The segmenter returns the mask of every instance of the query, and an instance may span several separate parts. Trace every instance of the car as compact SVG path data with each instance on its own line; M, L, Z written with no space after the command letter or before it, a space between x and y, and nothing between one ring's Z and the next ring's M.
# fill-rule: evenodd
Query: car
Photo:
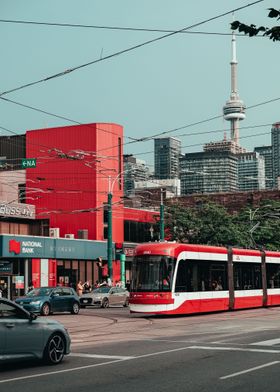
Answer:
M47 316L55 312L70 312L73 314L78 314L80 309L80 305L79 298L76 292L73 288L67 287L42 287L40 288L36 288L32 290L24 296L17 298L15 302L27 310L34 313L39 313L44 316Z
M80 304L82 308L89 306L99 306L103 308L107 308L110 306L122 306L127 307L129 304L129 293L126 289L119 287L102 286L96 289L89 293L83 294L80 298Z
M43 360L49 364L58 364L63 360L64 356L70 353L70 348L71 342L69 334L62 324L52 319L46 319L41 317L37 318L35 314L29 312L14 302L4 298L0 298L0 363L16 360L20 361L23 359L38 359Z

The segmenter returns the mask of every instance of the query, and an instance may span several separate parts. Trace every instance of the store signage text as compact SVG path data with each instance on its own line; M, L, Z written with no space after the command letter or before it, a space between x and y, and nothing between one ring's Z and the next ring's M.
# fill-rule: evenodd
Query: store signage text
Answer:
M20 204L15 204L3 203L4 202L0 203L0 215L3 216L22 218L35 219L35 207L30 205Z
M39 249L43 247L42 242L38 241L25 241L19 242L15 240L10 240L9 243L9 252L13 252L16 254L22 253L25 254L35 254L35 249Z

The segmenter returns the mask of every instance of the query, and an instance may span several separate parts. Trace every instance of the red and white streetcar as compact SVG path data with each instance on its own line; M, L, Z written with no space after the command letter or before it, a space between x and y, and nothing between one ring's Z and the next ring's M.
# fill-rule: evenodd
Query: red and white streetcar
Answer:
M137 246L132 267L132 276L130 296L130 308L131 312L168 315L201 313L202 312L220 311L280 305L280 252L254 250L175 243L171 242L160 242L158 243L146 243Z

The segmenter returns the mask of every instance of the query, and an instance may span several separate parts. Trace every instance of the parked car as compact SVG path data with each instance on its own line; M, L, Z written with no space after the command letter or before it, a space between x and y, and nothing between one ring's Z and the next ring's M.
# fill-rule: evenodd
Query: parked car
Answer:
M61 362L64 356L70 352L70 338L67 331L62 324L54 320L39 318L34 314L27 311L15 303L5 298L0 298L0 362L13 360L32 359L32 358L43 359L50 364L57 364Z
M118 287L103 286L96 289L89 293L83 294L80 298L80 304L82 308L89 306L99 306L103 308L107 308L110 306L123 306L127 307L129 304L129 292L125 289Z
M70 312L73 314L78 314L80 307L79 297L73 288L67 287L42 287L40 288L36 288L32 290L25 296L17 298L15 302L20 305L25 309L31 312L38 313L44 316L47 316L52 313L57 312L63 312L65 311Z

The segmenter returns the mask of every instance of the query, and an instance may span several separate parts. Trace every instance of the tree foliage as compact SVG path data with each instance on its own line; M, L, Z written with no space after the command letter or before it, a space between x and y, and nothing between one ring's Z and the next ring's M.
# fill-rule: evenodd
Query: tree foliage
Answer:
M219 246L232 246L246 248L255 248L273 250L280 250L280 202L272 201L268 200L256 208L247 206L236 214L231 214L223 207L214 203L210 203L200 204L194 207L185 207L181 205L173 205L165 207L165 227L166 239L187 243L205 244Z
M245 35L249 35L249 37L252 37L257 35L261 32L263 36L267 36L274 41L280 41L280 26L276 26L270 27L272 28L262 26L258 27L255 24L247 25L238 21L233 21L231 25L232 30L237 30L241 33L244 33ZM269 12L268 17L273 18L277 18L278 21L280 18L280 10L277 10L273 8L269 8Z

